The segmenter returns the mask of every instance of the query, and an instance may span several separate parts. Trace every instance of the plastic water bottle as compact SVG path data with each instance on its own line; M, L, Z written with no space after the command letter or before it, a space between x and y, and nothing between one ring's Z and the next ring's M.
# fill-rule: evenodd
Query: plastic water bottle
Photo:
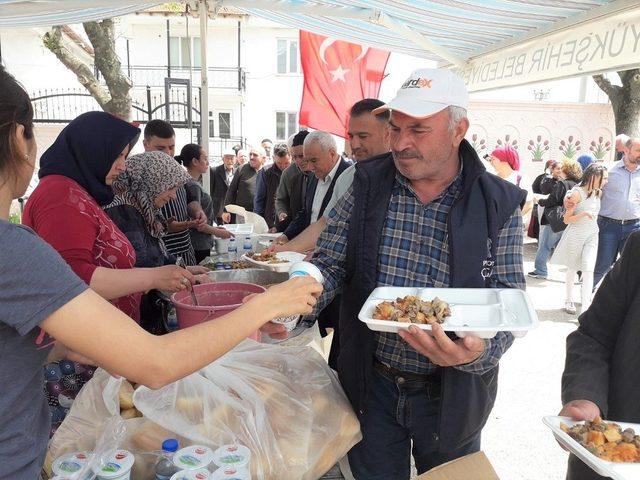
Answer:
M171 332L177 330L179 327L177 318L177 314L175 309L172 305L168 310L167 315L167 330Z
M243 253L246 254L252 251L252 242L251 235L247 235L244 237L243 248Z
M157 462L155 468L155 480L170 480L172 476L180 470L179 468L174 465L173 457L179 446L177 439L166 439L162 444L162 451L160 459Z
M233 260L237 260L237 247L235 239L235 237L231 237L229 240L228 249L228 253L231 259Z

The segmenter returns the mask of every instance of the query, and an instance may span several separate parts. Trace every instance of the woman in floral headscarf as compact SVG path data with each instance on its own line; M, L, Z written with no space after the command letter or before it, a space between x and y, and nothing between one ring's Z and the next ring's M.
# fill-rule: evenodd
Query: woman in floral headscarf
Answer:
M104 207L106 213L126 236L136 252L136 267L149 268L177 263L176 258L167 252L162 238L166 231L166 220L160 215L160 209L170 200L176 197L176 190L192 178L172 157L160 151L151 151L131 156L126 162L126 169L113 182L113 189L116 194L112 202ZM152 333L166 333L165 322L169 305L157 291L153 290L142 297L141 308L141 326ZM208 271L205 267L189 266L188 270L193 274L202 274ZM207 280L200 277L200 281Z
M131 156L126 163L126 171L120 174L113 182L113 189L116 194L112 202L104 207L105 211L127 237L136 251L136 267L154 267L173 263L177 260L167 252L162 239L166 231L166 220L160 215L160 208L176 196L176 190L192 178L170 155L157 151L151 151Z

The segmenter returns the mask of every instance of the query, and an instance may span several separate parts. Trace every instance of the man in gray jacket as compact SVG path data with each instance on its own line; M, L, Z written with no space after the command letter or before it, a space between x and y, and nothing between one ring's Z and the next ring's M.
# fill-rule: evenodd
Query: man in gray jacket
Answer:
M578 329L568 336L566 362L562 382L562 397L563 407L560 414L578 420L592 420L596 417L631 423L640 423L640 402L637 397L640 390L640 375L636 366L640 363L640 278L640 231L629 236L621 259L616 263L599 288L589 309L580 316ZM575 456L570 455L567 476L567 480L592 480L604 478L597 474Z
M306 181L309 170L308 163L304 160L303 149L304 140L309 133L307 130L302 130L293 137L291 149L293 163L282 173L281 179L276 193L275 204L276 225L277 231L284 231L294 217L302 208L304 204L304 194L306 190Z

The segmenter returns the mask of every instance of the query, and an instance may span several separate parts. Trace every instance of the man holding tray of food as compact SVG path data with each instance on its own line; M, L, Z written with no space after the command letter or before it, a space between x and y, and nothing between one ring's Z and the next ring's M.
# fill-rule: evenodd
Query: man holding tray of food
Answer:
M608 421L640 423L640 403L637 396L640 385L640 377L637 366L640 361L640 324L637 319L640 314L640 264L638 260L640 253L640 233L632 233L627 242L620 260L616 262L598 290L589 309L580 316L578 329L568 336L565 368L562 379L562 396L563 408L559 414L580 421L592 421L599 416ZM603 478L572 454L569 458L567 480L593 480ZM603 446L602 442L590 440L592 453L601 458L607 459L597 448ZM633 437L635 449L633 461L640 461L640 437ZM640 429L636 429L635 434L640 434Z
M363 440L349 452L350 465L357 480L409 479L411 453L419 473L480 449L480 434L496 398L499 359L513 341L511 333L501 332L489 340L448 336L436 320L429 334L413 325L399 334L374 332L358 319L358 313L372 291L378 286L409 287L525 288L522 254L523 242L521 208L527 193L487 171L471 145L464 138L469 125L466 113L469 97L463 81L449 70L427 69L414 72L392 101L379 109L391 111L389 126L391 153L357 164L353 184L330 213L312 260L325 277L325 290L315 311L321 311L341 287L343 291L340 319L340 351L337 369L342 384L361 422ZM446 323L446 306L436 301L427 306L410 299L402 299L408 312L418 308L432 308ZM268 323L262 330L276 336L282 328Z

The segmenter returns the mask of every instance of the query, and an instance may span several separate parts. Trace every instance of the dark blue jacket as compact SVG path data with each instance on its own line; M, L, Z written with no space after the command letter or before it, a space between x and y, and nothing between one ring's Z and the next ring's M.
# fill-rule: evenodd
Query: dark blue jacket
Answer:
M374 334L364 323L358 320L358 314L367 297L377 285L378 271L378 251L396 173L396 169L391 154L385 154L357 165L354 180L354 205L349 224L346 260L346 273L340 317L340 354L338 360L338 372L341 383L356 412L362 415L374 358ZM461 195L451 209L448 220L449 239L450 287L480 288L492 285L492 277L484 278L481 272L489 273L499 231L520 204L525 201L526 192L486 171L475 151L467 141L462 141L460 152L463 163L463 183ZM454 449L467 443L484 425L494 403L497 389L498 367L482 375L468 373L452 368L443 368L439 439L441 452Z
M294 238L310 225L314 197L318 182L317 177L311 174L308 178L305 202L302 209L283 232L289 240ZM318 217L319 218L323 215L325 208L332 196L336 180L345 169L349 167L351 163L342 158L339 161L339 166L327 192L322 202Z

